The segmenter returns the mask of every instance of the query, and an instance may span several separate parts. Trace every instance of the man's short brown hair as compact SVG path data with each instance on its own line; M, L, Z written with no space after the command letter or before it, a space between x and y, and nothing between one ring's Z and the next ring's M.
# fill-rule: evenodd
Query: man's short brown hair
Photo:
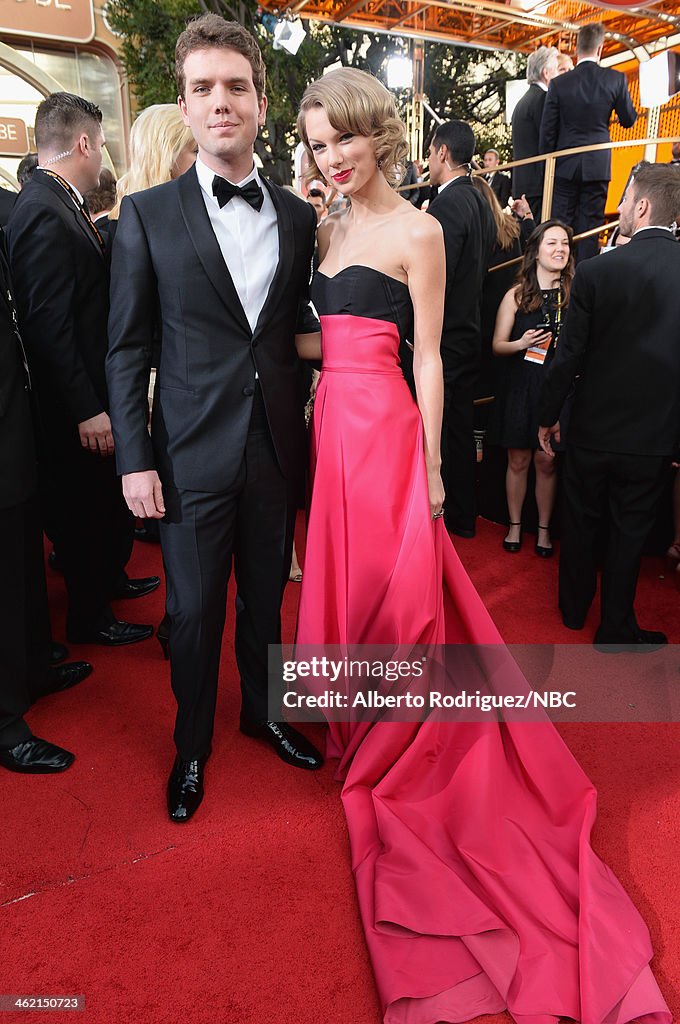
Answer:
M668 164L654 164L642 161L633 171L633 181L631 186L635 202L645 197L650 205L650 225L669 227L673 222L680 220L680 174L677 168Z
M102 115L100 108L93 103L77 95L64 92L55 92L42 101L37 108L34 129L37 149L46 151L69 150L74 144L79 135L84 132L92 139L97 137L101 131Z
M593 54L603 44L605 36L605 29L603 24L598 22L593 22L582 26L577 35L577 53L585 55Z
M184 68L186 58L193 51L211 48L227 48L237 51L247 59L251 65L253 82L259 101L264 96L266 82L266 70L261 51L254 37L237 22L227 20L215 13L206 13L190 21L177 40L175 55L176 61L176 80L179 97L185 98L186 82Z

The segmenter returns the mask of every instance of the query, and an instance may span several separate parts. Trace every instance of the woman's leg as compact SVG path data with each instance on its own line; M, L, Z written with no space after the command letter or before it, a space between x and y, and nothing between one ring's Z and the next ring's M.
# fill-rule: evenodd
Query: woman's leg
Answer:
M521 534L521 516L523 504L526 496L528 472L531 460L531 451L527 449L511 449L507 452L508 460L506 475L506 493L509 517L510 525L506 540L511 543L519 542Z
M539 449L534 455L534 464L536 476L535 493L538 515L538 525L537 544L541 547L551 549L552 545L550 537L549 528L555 500L557 482L556 465L556 459L552 458Z

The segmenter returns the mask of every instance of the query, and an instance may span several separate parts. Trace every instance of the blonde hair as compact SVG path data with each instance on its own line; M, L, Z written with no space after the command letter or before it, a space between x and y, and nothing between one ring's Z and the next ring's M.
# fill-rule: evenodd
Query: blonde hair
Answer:
M309 157L310 165L303 178L308 183L323 176L316 164L306 131L306 112L315 107L323 108L332 127L338 132L348 132L373 139L377 164L387 180L394 188L400 183L405 173L405 162L408 151L405 128L398 114L393 96L376 78L358 69L340 68L329 72L307 87L303 95L297 121L298 132Z
M116 202L110 214L110 219L118 219L121 202L124 197L171 180L173 166L183 150L193 139L191 129L185 126L178 106L174 104L156 104L144 109L135 120L130 133L130 168L118 181L116 189Z

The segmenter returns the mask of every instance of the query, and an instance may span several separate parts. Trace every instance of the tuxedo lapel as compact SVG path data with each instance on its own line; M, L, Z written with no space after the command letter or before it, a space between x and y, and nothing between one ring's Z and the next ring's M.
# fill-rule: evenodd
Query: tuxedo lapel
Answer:
M261 181L267 189L276 209L279 246L279 253L278 264L263 307L260 313L254 334L264 327L270 314L287 285L292 271L294 250L294 243L292 219L287 203L283 200L282 191L260 176Z
M240 328L250 336L251 328L230 274L224 260L208 216L195 169L193 168L178 179L180 206L185 225L195 249L208 278L228 312L237 322Z
M86 237L100 257L103 258L103 253L98 241L94 232L88 225L85 218L85 214L77 209L73 200L65 189L58 181L36 168L31 180L44 187L49 189L65 207L69 214L73 218L76 228Z

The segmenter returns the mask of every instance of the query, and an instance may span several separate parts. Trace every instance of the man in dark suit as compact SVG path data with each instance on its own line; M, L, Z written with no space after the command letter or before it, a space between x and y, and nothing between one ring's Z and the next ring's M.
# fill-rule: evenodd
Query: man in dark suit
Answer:
M109 604L112 597L138 597L158 587L159 577L129 581L123 572L132 548L133 522L125 505L115 470L104 366L107 349L108 284L102 239L82 202L82 193L98 184L104 140L99 107L69 93L54 93L40 104L36 114L35 129L40 165L18 196L7 230L8 253L15 286L20 325L33 374L41 428L39 455L45 519L56 529L68 597L67 638L72 642L92 642L114 647L150 637L153 627L122 622L115 617Z
M491 188L503 209L507 206L511 191L511 180L510 175L505 172L495 170L500 164L500 157L498 151L494 149L488 149L484 155L483 162L486 172L484 176Z
M481 304L482 284L496 238L495 222L489 205L471 184L470 173L475 144L474 134L469 125L461 121L449 121L437 128L429 150L430 182L439 188L427 211L442 224L446 254L446 294L441 349L444 377L444 407L442 441L442 477L446 494L445 519L448 530L465 537L474 537L476 513L476 452L474 438L474 391L481 360Z
M23 716L38 697L70 688L86 678L93 669L87 662L77 662L50 668L50 629L40 524L35 494L37 478L30 392L30 378L21 339L16 326L16 315L7 267L0 243L0 564L2 568L2 585L0 589L0 765L17 773L48 774L67 770L74 758L73 754L33 735Z
M17 194L3 187L0 187L0 228L4 228L8 221L16 199Z
M633 607L641 556L680 433L680 346L676 343L680 321L680 248L669 226L680 216L680 182L674 167L644 164L638 166L619 208L622 232L631 237L631 242L578 266L556 355L541 395L539 441L550 455L550 435L559 432L558 415L576 379L576 394L570 421L563 481L564 505L560 559L559 600L565 626L574 629L582 628L596 589L596 538L601 520L608 519L609 538L601 584L601 620L594 639L599 644L654 644L666 642L664 635L639 628Z
M577 65L572 72L555 77L550 84L542 116L539 146L542 153L601 143L610 142L609 125L611 115L615 111L622 126L631 128L637 116L630 97L625 75L613 69L599 66L605 34L603 24L593 23L581 27L577 40ZM611 176L611 151L605 150L562 158L557 161L555 176L552 215L573 228L576 235L603 223L608 187ZM579 259L585 259L597 254L597 234L580 242L577 249Z
M516 106L512 118L513 161L539 155L539 138L542 115L549 84L558 73L558 51L553 47L541 46L529 55L527 63L527 80L530 87ZM525 196L531 208L536 224L541 220L545 166L540 161L532 164L513 169L513 193L516 199Z
M306 301L317 219L312 206L260 177L253 163L253 146L266 112L264 61L256 42L241 26L210 13L191 22L176 44L179 107L199 146L196 166L174 181L124 199L113 250L108 376L117 459L127 503L136 516L159 518L167 582L172 685L178 705L175 733L177 754L168 785L168 810L172 821L187 822L202 801L204 767L211 749L227 586L233 556L237 587L235 652L241 679L241 731L269 743L286 763L309 769L320 767L321 756L301 734L276 718L275 700L267 701L267 645L280 643L280 605L290 566L293 529L304 468L304 428L294 336L297 330L315 334L319 326ZM146 428L146 386L158 309L162 337L151 432Z

